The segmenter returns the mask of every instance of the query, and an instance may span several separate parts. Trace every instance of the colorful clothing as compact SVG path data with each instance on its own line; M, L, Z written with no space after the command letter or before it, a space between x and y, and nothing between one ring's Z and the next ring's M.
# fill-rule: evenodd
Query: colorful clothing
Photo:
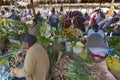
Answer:
M52 14L50 17L49 21L51 25L51 27L53 27L57 28L58 26L59 19L57 14Z

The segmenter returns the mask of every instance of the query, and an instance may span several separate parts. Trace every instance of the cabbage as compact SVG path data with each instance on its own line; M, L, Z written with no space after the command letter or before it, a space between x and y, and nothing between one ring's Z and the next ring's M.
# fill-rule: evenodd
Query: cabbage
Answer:
M84 44L79 41L77 43L76 41L76 46L81 47L85 47Z
M74 46L73 48L73 52L77 55L79 55L83 50L83 48L78 46Z

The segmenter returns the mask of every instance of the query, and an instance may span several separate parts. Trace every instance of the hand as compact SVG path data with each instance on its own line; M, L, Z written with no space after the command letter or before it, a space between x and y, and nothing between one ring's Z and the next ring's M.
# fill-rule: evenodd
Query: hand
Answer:
M13 77L15 76L14 72L14 68L12 66L10 69L10 76Z
M22 51L18 51L16 54L16 57L21 57L22 55Z

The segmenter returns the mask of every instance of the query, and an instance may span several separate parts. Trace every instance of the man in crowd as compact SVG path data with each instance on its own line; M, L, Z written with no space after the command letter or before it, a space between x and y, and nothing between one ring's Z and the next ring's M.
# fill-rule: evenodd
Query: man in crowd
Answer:
M20 20L19 16L14 12L16 11L12 9L11 11L12 15L11 14L10 18L15 21L17 20Z
M98 24L100 20L100 9L96 9L91 15L89 23L89 25L94 25L92 24L97 23Z
M98 24L99 25L99 29L101 29L106 30L109 26L110 28L111 24L117 23L119 20L119 18L118 17L112 17L105 19Z
M55 12L55 8L53 8L52 11L52 13L49 18L49 21L51 28L56 28L57 30L59 21L59 17Z
M77 28L81 30L83 32L85 32L85 25L84 24L85 20L81 12L80 13L76 13L75 15L74 24L76 27Z
M48 73L49 71L49 67L50 65L48 55L44 48L39 44L37 42L37 38L34 36L30 34L26 34L28 35L23 36L22 42L24 47L27 49L26 57L25 58L24 65L22 69L18 68L11 68L10 76L11 75L13 77L17 77L21 78L22 77L26 77L26 80L46 80L47 78Z

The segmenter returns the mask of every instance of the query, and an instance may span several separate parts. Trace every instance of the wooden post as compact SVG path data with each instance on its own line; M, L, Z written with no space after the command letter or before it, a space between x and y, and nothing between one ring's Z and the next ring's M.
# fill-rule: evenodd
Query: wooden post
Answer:
M102 0L100 0L100 8L101 6Z
M2 0L0 0L0 8L2 5Z
M50 0L50 9L52 9L52 0Z
M33 0L30 0L32 7L33 12L34 16L35 18L36 16L36 12L35 11L34 4Z
M62 6L63 6L64 0L62 0L60 1L61 5Z
M45 0L45 8L47 8L47 1L49 0Z
M71 0L69 0L69 10L70 12L70 8Z
M13 0L10 0L10 4L11 8L13 6L12 2L13 4Z
M93 12L95 8L95 7L93 4ZM93 0L93 3L95 3L95 0Z

